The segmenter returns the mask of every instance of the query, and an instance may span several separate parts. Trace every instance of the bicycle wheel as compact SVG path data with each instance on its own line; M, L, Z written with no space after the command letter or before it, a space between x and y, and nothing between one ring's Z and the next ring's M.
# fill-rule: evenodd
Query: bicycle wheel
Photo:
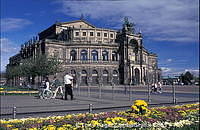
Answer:
M52 98L53 94L53 92L49 90L44 90L43 93L43 97L44 99L48 99Z

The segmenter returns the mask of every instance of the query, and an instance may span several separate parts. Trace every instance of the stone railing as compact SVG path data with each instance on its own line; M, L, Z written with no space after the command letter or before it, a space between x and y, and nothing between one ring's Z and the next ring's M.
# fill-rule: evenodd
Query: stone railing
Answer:
M119 63L119 61L112 61L108 60L108 61L99 60L95 61L91 59L85 60L79 60L81 59L76 60L72 60L68 59L69 60L65 60L65 63L68 64L113 64L118 65Z

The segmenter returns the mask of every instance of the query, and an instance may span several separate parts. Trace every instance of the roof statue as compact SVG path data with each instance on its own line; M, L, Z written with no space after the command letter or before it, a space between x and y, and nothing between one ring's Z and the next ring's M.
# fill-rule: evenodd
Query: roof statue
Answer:
M128 31L130 33L134 33L135 31L134 26L136 25L134 23L130 23L128 20L128 17L125 17L124 20L123 29L124 31Z

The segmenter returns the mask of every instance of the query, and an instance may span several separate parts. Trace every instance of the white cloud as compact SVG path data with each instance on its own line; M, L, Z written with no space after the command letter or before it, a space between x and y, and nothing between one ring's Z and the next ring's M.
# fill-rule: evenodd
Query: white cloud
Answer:
M164 76L175 76L183 74L188 71L192 73L193 75L198 76L199 76L199 69L190 68L188 69L181 68L167 67L161 67L163 77Z
M75 17L80 17L82 14L93 19L110 22L110 20L112 21L111 26L116 27L120 27L122 24L123 17L127 16L131 19L129 20L135 22L138 29L139 27L149 39L156 41L166 41L185 42L189 42L193 41L197 42L199 38L199 16L198 12L199 6L199 1L197 0L190 1L188 0L134 0L100 1L77 1L61 0L57 0L57 3L61 4L61 9L59 6L59 11L67 15Z
M170 72L171 70L171 68L163 67L161 67L161 69L163 73Z
M4 18L2 19L1 20L1 31L4 32L13 31L21 29L28 25L32 24L32 22L28 20L19 18Z
M1 71L5 71L5 68L8 63L10 57L14 55L18 52L19 52L19 50L20 48L10 40L6 38L2 38L0 39L1 49Z
M172 62L172 59L167 59L167 62Z

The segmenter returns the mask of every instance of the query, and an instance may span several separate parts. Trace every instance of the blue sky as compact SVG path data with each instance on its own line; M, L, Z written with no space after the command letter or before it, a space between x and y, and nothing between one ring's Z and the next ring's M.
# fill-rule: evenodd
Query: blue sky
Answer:
M144 44L147 49L152 52L157 53L159 66L163 71L163 75L176 75L189 70L193 73L197 74L199 71L199 8L199 0L1 0L1 71L5 71L5 66L8 62L8 58L14 55L19 51L20 45L27 41L31 38L57 21L61 22L65 22L79 19L82 13L87 21L95 26L104 28L121 29L124 17L127 16L131 22L135 23L137 31L141 30L144 38Z

